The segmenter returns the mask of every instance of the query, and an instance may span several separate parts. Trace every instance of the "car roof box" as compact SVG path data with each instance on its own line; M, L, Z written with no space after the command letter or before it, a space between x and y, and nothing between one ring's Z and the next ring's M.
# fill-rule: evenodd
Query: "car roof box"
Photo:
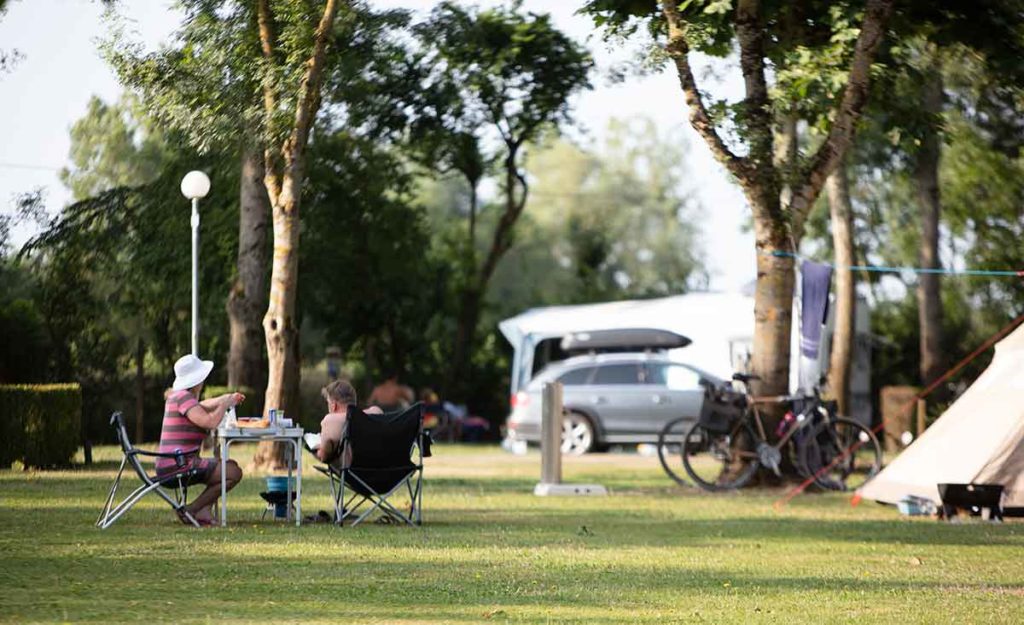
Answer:
M560 344L561 349L567 352L579 352L664 350L685 347L692 342L688 337L666 330L643 328L634 328L630 329L614 329L574 332L564 336Z

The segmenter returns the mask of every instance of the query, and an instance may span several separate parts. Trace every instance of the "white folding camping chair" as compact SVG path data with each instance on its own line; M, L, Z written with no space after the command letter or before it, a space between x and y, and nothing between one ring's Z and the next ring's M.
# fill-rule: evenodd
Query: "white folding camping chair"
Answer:
M198 469L189 469L187 459L199 451L183 452L179 449L172 453L162 453L145 451L137 448L130 442L121 412L114 412L109 423L114 427L123 452L123 458L118 472L96 524L101 529L108 528L145 496L150 493L155 493L169 504L179 514L197 527L201 526L185 508L188 487L192 480L198 476ZM140 463L139 456L162 458L174 458L180 470L164 476L150 476ZM126 467L131 466L142 484L119 503L114 505L116 494Z

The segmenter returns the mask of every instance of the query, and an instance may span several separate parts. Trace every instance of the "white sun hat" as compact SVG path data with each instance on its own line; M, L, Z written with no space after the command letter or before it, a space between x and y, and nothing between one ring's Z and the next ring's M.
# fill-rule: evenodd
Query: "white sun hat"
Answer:
M174 390L183 390L192 388L203 382L211 372L214 365L213 361L203 361L193 355L189 354L178 359L173 367L176 375L172 388Z

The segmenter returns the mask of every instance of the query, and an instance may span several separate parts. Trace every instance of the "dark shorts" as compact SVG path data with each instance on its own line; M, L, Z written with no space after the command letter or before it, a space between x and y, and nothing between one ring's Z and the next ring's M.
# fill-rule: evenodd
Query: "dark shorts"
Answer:
M185 467L179 468L173 465L166 467L158 468L156 472L158 478L163 478L174 475L180 472L192 472L184 482L188 485L200 483L207 483L218 464L217 460L212 458L204 458L194 455L190 459Z

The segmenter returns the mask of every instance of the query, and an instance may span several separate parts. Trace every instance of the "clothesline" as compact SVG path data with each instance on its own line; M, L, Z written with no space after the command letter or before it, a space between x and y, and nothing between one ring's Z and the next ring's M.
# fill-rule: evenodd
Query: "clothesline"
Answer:
M853 271L860 271L884 273L903 273L955 275L968 276L1013 277L1024 277L1024 270L995 270L965 269L961 270L942 268L928 268L904 266L859 265L839 266L832 263L820 263L836 269L845 269ZM809 260L802 255L796 253L774 250L769 252L760 252L764 254L777 257L788 257L800 260Z

